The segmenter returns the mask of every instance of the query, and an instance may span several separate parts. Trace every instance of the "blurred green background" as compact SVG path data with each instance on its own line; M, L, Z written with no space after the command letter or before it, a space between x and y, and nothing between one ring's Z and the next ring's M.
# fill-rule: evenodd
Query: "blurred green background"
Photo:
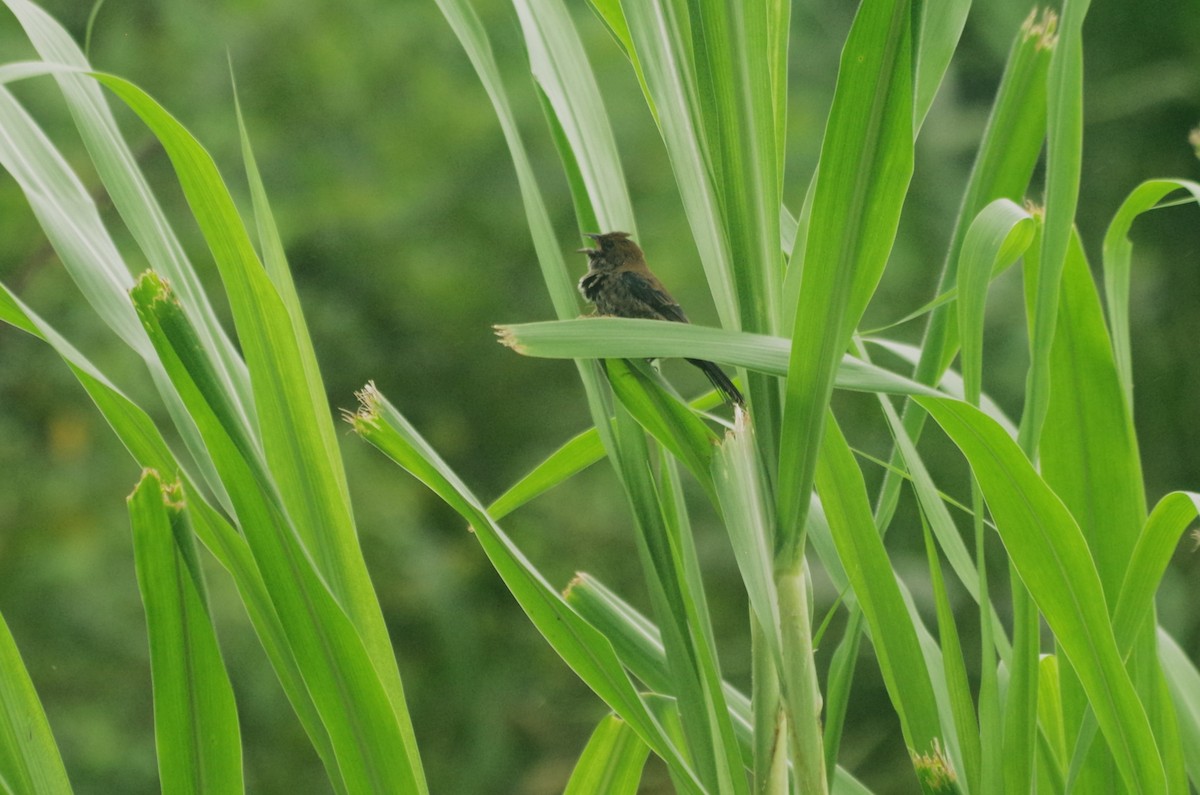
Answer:
M246 207L229 73L232 62L256 155L270 194L324 372L331 407L354 407L353 391L372 378L485 500L490 500L586 424L581 390L569 363L523 359L495 344L491 324L551 318L504 142L483 90L432 0L211 0L108 0L98 15L91 45L94 65L138 82L191 129L212 153ZM124 502L139 473L66 369L42 342L0 327L0 600L80 793L156 792L147 649ZM343 446L365 552L388 617L432 790L438 793L548 793L560 791L583 742L605 710L542 643L493 573L460 520L366 445L346 435ZM1193 0L1159 0L1151 14L1141 4L1096 0L1088 18L1085 153L1079 224L1094 267L1106 224L1125 194L1146 177L1200 177L1187 132L1200 122L1200 17ZM1135 226L1133 332L1139 430L1150 501L1173 489L1200 489L1200 348L1200 215L1187 205L1151 214ZM895 251L867 327L898 318L931 297L960 195L1010 43L1031 5L979 2L918 145L916 174ZM628 65L583 0L571 1L616 130L647 256L697 323L716 322L666 159ZM557 584L586 569L643 607L645 600L624 505L607 467L599 466L506 520L505 527ZM226 578L214 566L210 582L221 640L239 702L250 792L327 792L320 765L288 707ZM11 180L0 178L0 277L132 395L155 406L142 366L98 321L60 266ZM796 209L816 158L839 53L855 3L801 2L793 10L787 200ZM502 0L479 0L565 252L579 247L571 203L534 96L514 13ZM878 674L869 660L861 664L841 760L881 793L911 791L907 763ZM748 681L746 609L730 554L701 499L693 512L727 677L744 687ZM1012 273L998 284L989 305L987 389L1015 416L1021 400L1025 360L1019 275ZM146 130L119 108L122 125L215 296L220 287L164 157ZM1200 654L1200 620L1193 609L1199 561L1185 549L1169 572L1160 599L1161 619L1195 660ZM90 186L98 184L52 83L44 79L15 88ZM924 563L913 513L902 511L889 539L897 566L921 599ZM869 401L838 397L857 445L878 454L887 446ZM11 15L0 10L0 53L4 62L34 57ZM44 4L82 43L90 6L75 0ZM666 374L689 393L703 386L689 367L667 363ZM837 620L817 656L824 667L841 626ZM118 219L97 192L111 230L125 244ZM647 792L666 789L665 775L652 767ZM131 271L145 269L140 253L126 245ZM818 592L818 611L837 598L827 587ZM916 326L895 333L916 343Z

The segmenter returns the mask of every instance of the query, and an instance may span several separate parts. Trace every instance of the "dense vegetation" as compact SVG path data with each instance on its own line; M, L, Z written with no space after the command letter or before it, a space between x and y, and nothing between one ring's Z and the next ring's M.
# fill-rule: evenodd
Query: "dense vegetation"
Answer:
M693 70L677 106L650 19L631 15L624 37L615 4L513 3L478 3L482 24L452 0L434 3L103 5L90 28L86 8L46 5L101 70L131 81L63 74L5 84L33 117L5 95L0 125L8 133L0 273L7 288L46 322L7 299L1 336L0 604L77 792L152 791L157 775L188 770L161 734L174 717L151 700L145 600L157 678L172 641L154 630L154 576L168 559L212 616L231 688L212 654L204 692L228 692L208 718L230 722L235 694L249 789L303 792L328 772L337 787L426 775L432 792L560 791L606 707L566 668L513 603L511 588L542 629L579 619L575 648L558 636L555 650L637 730L617 732L635 769L648 743L672 764L648 766L645 787L739 791L741 753L763 779L788 755L808 772L834 759L876 792L907 792L943 748L969 792L1034 775L1056 792L1074 771L1146 791L1197 776L1194 702L1179 693L1200 644L1186 553L1158 580L1193 504L1200 471L1190 399L1199 385L1195 206L1157 210L1135 221L1132 289L1119 278L1126 224L1176 186L1133 191L1147 177L1190 177L1200 18L1165 4L1152 18L1112 3L1067 6L1057 34L1020 25L1029 9L973 8L960 39L954 21L969 3L928 3L914 24L904 3L866 2L852 32L850 8L778 8L748 22L719 3L695 3L692 33L669 42ZM575 317L576 231L633 230L697 326L672 333L614 323L506 327L528 353L582 358L587 399L570 364L517 356L494 342L490 325ZM1014 441L957 404L930 397L919 458L905 447L921 412L894 394L922 390L874 369L841 375L859 390L833 393L835 424L821 423L833 368L857 327L853 350L906 377L905 350L865 343L867 336L926 346L928 381L968 342L957 368L1023 429ZM754 420L716 448L726 430L681 409L651 371L591 358L699 352L743 369ZM553 588L529 578L450 471L485 499L499 494L598 418L615 465L594 465L500 522ZM713 687L717 673L776 716L813 708L796 682L816 681L824 697L824 724L792 720L796 741L772 757L770 720L751 737L738 722L740 700ZM376 748L419 747L420 768L380 764L308 683L342 678L356 704L392 705L363 717ZM663 626L667 670L624 642L599 582ZM357 429L433 486L476 529L331 421L373 379ZM1157 590L1159 622L1183 651L1165 658L1184 737L1169 736L1151 624L1138 624ZM36 12L16 0L0 31L5 63L40 57L25 35ZM135 491L132 541L123 500L146 465L175 481L177 454L194 480L162 504L154 476ZM174 233L151 229L157 212L124 183L126 144L161 200ZM29 190L60 161L27 131L42 126L82 181ZM646 689L678 698L638 700L600 675L611 652ZM595 434L539 471L555 482L599 454ZM883 78L857 83L838 56L849 35ZM960 509L981 506L956 447L967 454L1003 541ZM976 286L907 323L869 335L926 304L964 274ZM700 327L736 324L802 343L787 350ZM297 535L237 535L222 517L253 516ZM121 134L80 109L80 97L104 95L117 113ZM360 650L320 668L308 632ZM225 730L215 769L241 777L237 732ZM1063 727L1028 708L1039 689L1044 710L1061 675ZM1148 509L1158 505L1159 546L1134 555ZM979 589L995 604L994 644L980 644ZM664 363L666 378L688 395L703 385L683 364ZM698 47L699 31L738 31L732 49ZM1059 643L1037 664L1038 608ZM586 49L606 105L570 64ZM769 618L807 612L818 638L809 668L805 624ZM803 517L814 480L829 524ZM799 563L806 526L815 546L810 579ZM227 53L237 80L245 134L231 100ZM689 167L687 121L706 136ZM981 572L972 558L977 537L991 537ZM552 598L581 569L568 607ZM318 605L307 629L288 607ZM34 757L54 745L40 735L22 749ZM53 328L80 350L46 347ZM1063 581L1036 567L1060 555ZM614 653L586 634L593 625L614 640ZM884 548L860 530L890 526ZM1000 77L1028 80L1006 100ZM621 48L640 54L641 84ZM224 180L199 155L198 140L215 158ZM176 233L196 270L172 253ZM5 780L23 781L0 750ZM893 569L913 593L906 611ZM492 508L497 517L540 490ZM255 151L246 186L243 143ZM715 719L727 698L735 720Z

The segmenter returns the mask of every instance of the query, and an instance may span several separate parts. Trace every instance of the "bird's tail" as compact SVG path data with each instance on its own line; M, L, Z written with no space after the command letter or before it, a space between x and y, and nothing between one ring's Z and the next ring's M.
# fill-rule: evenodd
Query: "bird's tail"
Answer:
M717 390L721 392L730 404L745 408L745 401L742 394L720 367L710 361L697 359L686 359L689 363L700 369L707 377Z

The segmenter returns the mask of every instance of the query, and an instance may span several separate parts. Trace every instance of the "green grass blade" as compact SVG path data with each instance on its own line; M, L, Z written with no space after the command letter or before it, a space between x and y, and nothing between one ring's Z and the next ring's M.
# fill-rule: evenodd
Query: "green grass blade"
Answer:
M66 65L66 69L56 69L54 74L94 165L116 208L152 267L171 281L216 367L218 375L248 413L252 404L248 375L236 348L224 332L182 247L137 165L136 160L120 132L101 90L87 74L92 68L68 32L30 0L5 0L42 58L49 63ZM127 274L127 286L132 284L132 276ZM117 298L104 299L116 304Z
M1188 776L1193 786L1200 786L1200 672L1174 639L1160 628L1158 632L1159 651L1170 692L1177 710Z
M1129 323L1129 302L1133 244L1129 237L1130 228L1138 216L1151 209L1166 196L1180 189L1188 191L1196 201L1200 201L1200 183L1187 180L1166 179L1145 181L1128 195L1116 212L1106 232L1103 245L1104 280L1110 330L1118 375L1126 402L1131 413L1133 405L1132 395L1133 389Z
M568 272L531 164L525 148L483 25L467 0L438 0L438 6L463 47L488 95L501 126L516 172L526 216L542 274L558 319L573 318L579 316L579 297L574 279ZM593 424L598 428L606 448L611 453L616 449L606 418L612 414L611 400L605 392L598 366L588 363L578 363L577 367L586 393ZM572 194L576 201L583 201L583 194L576 192ZM587 215L594 216L594 208Z
M1154 508L1141 531L1129 556L1128 563L1113 613L1114 634L1124 655L1129 652L1139 629L1148 616L1153 615L1154 599L1171 558L1184 532L1200 515L1200 494L1180 491L1165 495Z
M1030 366L1026 383L1026 395L1021 425L1021 447L1036 459L1050 396L1051 356L1058 309L1061 275L1068 252L1078 200L1082 157L1083 118L1083 74L1082 25L1091 0L1064 0L1062 21L1047 75L1047 130L1045 215L1030 333Z
M1054 791L1063 791L1063 775L1068 762L1064 721L1061 698L1059 660L1055 655L1045 655L1039 660L1038 675L1038 720L1042 747L1046 752L1039 760L1039 769L1048 762L1053 768L1053 776L1058 784Z
M924 536L937 614L938 632L946 674L946 684L953 712L958 754L961 759L966 792L980 792L981 768L981 734L976 717L956 623L946 592L939 557L927 522L923 522Z
M971 0L925 0L920 5L916 55L914 67L914 129L919 131L940 86L947 68L956 49L971 6Z
M196 534L230 573L266 652L287 695L326 768L331 781L340 793L344 790L331 745L304 683L261 575L244 538L221 517L190 484L187 474L173 456L161 434L146 413L112 385L93 365L47 324L0 285L0 319L45 341L61 356L139 466L181 478L184 482L186 498Z
M1023 254L1034 238L1035 226L1032 216L1010 200L1002 198L989 203L974 219L964 239L959 260L957 282L962 363L966 400L974 405L978 404L982 390L981 385L984 309L989 284L993 273L1003 270Z
M724 0L695 0L688 4L692 29L692 44L702 118L726 234L735 267L733 273L742 330L771 334L780 332L780 287L782 259L780 254L779 209L782 198L782 176L776 143L786 108L776 106L780 85L786 88L786 70L779 68L779 53L787 17L776 3L731 3ZM762 426L774 428L774 421L761 413L772 404L767 389L777 395L775 386L751 383L751 399Z
M164 484L156 472L147 469L129 500L138 581L146 614L154 698L155 732L160 779L164 793L243 792L243 782L240 733L233 691L223 662L208 608L204 585L179 483Z
M605 451L598 432L594 427L573 437L488 506L488 514L496 521L590 466L604 458ZM694 410L705 411L720 406L723 402L722 395L713 390L687 404Z
M637 230L620 160L606 110L580 39L565 5L559 0L512 0L521 25L533 75L547 100L558 126L565 137L600 227L584 231L603 232L617 230L627 231L636 237Z
M936 739L943 736L930 677L913 622L905 605L895 574L873 520L862 474L835 420L829 417L817 472L816 485L842 564L869 626L881 673L901 724L906 745L912 755L934 753Z
M863 338L863 341L882 348L913 365L918 365L922 355L922 349L902 343L877 337ZM986 392L980 395L980 408L1003 427L1007 434L1015 438L1018 432L1015 424ZM952 369L945 369L937 383L937 387L940 391L962 400L966 400L965 383L960 373ZM906 430L909 424L906 418Z
M936 420L965 454L982 489L1009 556L1079 676L1115 758L1125 784L1134 792L1163 792L1166 785L1161 761L1149 722L1122 662L1109 619L1102 585L1081 532L1065 506L1038 475L1014 441L982 413L962 402L918 397L918 401Z
M356 432L425 484L468 521L487 556L523 610L554 649L588 686L636 731L639 737L697 792L703 789L687 764L646 709L624 671L609 641L569 606L487 514L482 505L417 432L372 385L359 394L364 407L350 420Z
M634 48L631 34L626 16L619 0L590 0L593 9L608 28L623 52L630 61L649 107L650 112L661 129L657 113L637 52Z
M490 504L487 508L488 515L495 521L499 521L512 512L604 458L605 452L598 432L593 427L572 438Z
M929 525L956 576L967 592L977 603L989 610L993 618L994 641L999 648L1003 659L1010 660L1010 648L997 614L986 599L987 594L981 587L981 579L971 556L946 505L915 445L905 432L900 416L887 398L881 396L880 403L897 449L908 472L922 515Z
M649 689L661 694L672 691L671 678L660 631L651 621L589 574L579 573L565 591L564 598L583 617L612 641L615 650L623 665ZM726 681L722 688L738 740L747 759L752 740L751 707L749 699Z
M413 771L418 759L410 756L396 714L358 632L321 577L291 523L251 437L247 433L186 318L161 279L148 272L132 292L135 305L162 360L201 431L217 465L237 513L238 522L254 554L307 687L329 734L348 791L424 792L423 778Z
M700 111L701 102L693 66L689 16L684 4L673 0L648 0L622 4L635 53L645 79L649 101L658 121L684 209L722 326L729 328L741 328L740 309L736 293L733 261L722 209Z
M649 369L647 365L622 359L605 360L606 370L614 392L624 408L639 424L691 471L707 494L713 497L713 485L710 466L717 437L697 415L675 397L668 393L638 367Z
M844 47L837 86L823 143L792 340L804 342L793 346L789 362L778 478L779 543L783 560L794 560L803 553L803 530L827 406L831 396L836 368L879 279L890 251L913 166L913 118L910 3L905 0L869 0L860 7Z
M1063 272L1058 325L1051 358L1052 388L1040 453L1042 474L1076 519L1093 553L1109 605L1114 605L1146 512L1141 465L1132 417L1124 399L1096 288L1078 236L1073 235Z
M29 115L6 90L0 88L0 122L7 133L0 141L0 162L21 187L48 239L71 276L97 313L127 345L145 360L154 381L206 485L227 505L227 499L197 432L161 367L128 301L127 292L133 281L89 194L66 161ZM34 64L34 74L44 74L50 67Z
M1001 80L953 229L937 292L941 296L954 288L961 246L969 225L986 205L997 198L1007 198L1015 202L1022 200L1043 146L1046 124L1046 78L1058 18L1051 12L1044 12L1040 19L1034 11L1025 21L1013 42ZM937 383L958 352L957 304L950 303L933 311L926 327L914 376L915 380L928 384ZM877 514L883 527L889 524L900 493L901 480L887 474L878 501ZM910 401L904 412L905 427L912 439L919 440L925 419L924 411Z
M8 626L0 614L0 787L7 793L45 793L49 795L66 795L72 792L68 777L44 711Z
M316 558L330 560L329 569L323 572L358 627L395 710L410 757L417 758L417 745L389 633L359 546L341 454L326 399L325 387L284 250L238 104L236 108L241 144L265 271L283 306L275 302L251 262L246 264L253 273L246 274L262 296L260 306L275 314L273 326L264 325L260 330L285 328L284 320L289 320L294 344L278 343L270 353L280 355L280 367L286 371L288 393L280 396L285 403L296 405L290 416L269 418L260 423L273 474L287 500L292 520L302 525L326 529L327 533L308 533L305 538L319 550ZM277 406L277 401L258 398L258 405ZM293 422L301 423L302 431L296 432ZM417 776L424 776L418 765Z
M681 723L697 776L711 792L745 792L746 783L720 686L720 673L690 532L670 462L662 462L660 483L654 476L651 456L643 429L630 415L619 408L616 422L618 442L622 451L622 482L634 515L639 556L662 637L671 676L671 695L677 700ZM660 446L658 456L666 455Z
M699 326L640 319L598 317L574 320L497 326L501 342L523 355L551 358L633 359L638 358L704 358L733 366L739 366L773 375L786 375L791 345L786 339ZM834 386L859 391L934 395L935 390L853 357L844 356L836 373Z
M616 715L610 714L603 719L593 732L578 761L564 791L564 795L636 795L649 749L629 726Z
M771 658L777 666L781 663L780 608L773 577L772 548L772 506L769 482L758 458L752 426L747 415L741 412L736 415L734 428L727 432L712 460L712 478L721 507L731 544L753 612L761 630Z
M1040 449L1042 474L1076 518L1091 549L1110 607L1115 607L1146 512L1137 439L1129 407L1121 385L1097 292L1077 234L1073 234L1062 277L1058 328L1054 340L1051 361L1052 390ZM1111 773L1111 762L1105 762L1105 748L1094 748L1081 767L1074 764L1084 790L1099 786ZM1150 684L1158 675L1138 679L1139 692L1157 728L1160 746L1167 751L1171 739L1163 729L1174 722L1160 720L1154 707L1157 689ZM1158 669L1151 626L1146 626L1138 639L1130 671ZM1068 729L1073 740L1079 725L1078 698L1068 698ZM1117 634L1123 654L1135 648L1132 638ZM1063 690L1069 694L1079 693L1079 685L1066 681ZM1074 676L1070 665L1062 665L1064 680Z

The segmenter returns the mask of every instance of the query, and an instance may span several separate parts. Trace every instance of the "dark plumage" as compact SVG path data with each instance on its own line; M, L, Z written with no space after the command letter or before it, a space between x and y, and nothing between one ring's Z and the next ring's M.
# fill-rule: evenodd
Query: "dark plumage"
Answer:
M679 305L648 267L641 249L625 232L611 232L603 234L587 234L599 247L579 249L589 257L589 269L579 282L579 289L586 299L595 305L598 314L621 317L653 319L687 323L688 319ZM689 363L699 368L731 404L744 407L745 403L742 394L723 371L715 363L698 359L686 359Z

